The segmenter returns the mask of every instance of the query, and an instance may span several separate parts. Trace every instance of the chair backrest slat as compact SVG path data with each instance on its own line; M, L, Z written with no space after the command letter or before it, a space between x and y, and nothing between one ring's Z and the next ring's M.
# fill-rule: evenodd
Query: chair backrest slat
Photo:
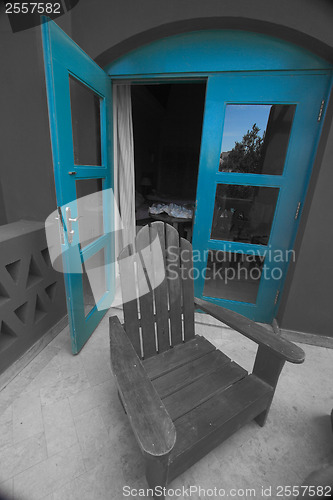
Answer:
M181 251L180 254L180 259L182 270L182 280L183 308L184 336L185 341L192 339L195 335L194 326L194 296L193 267L193 259L192 244L187 240L181 237L180 244Z
M151 280L153 265L152 258L149 226L144 226L139 232L136 238L136 245L137 273L140 309L140 320L142 331L142 336L144 357L147 358L156 353L156 347L155 328L153 302L153 287Z
M161 283L159 278L154 284L155 309L158 346L158 352L164 352L170 348L169 329L168 295L168 291L166 275L165 274ZM164 223L160 221L156 221L151 224L150 230L152 251L153 269L153 274L158 277L160 277L161 273L165 273L165 234Z
M166 245L166 271L168 284L170 317L171 335L171 341L173 346L182 342L182 305L180 273L179 253L179 236L177 230L173 227L167 224L165 225Z
M135 286L135 258L132 247L129 245L123 249L118 259L123 302L124 320L126 327L126 332L138 356L141 357L140 333L138 312L137 297ZM133 277L132 280L128 280L128 276Z
M175 228L162 222L157 221L139 230L136 238L134 251L130 245L121 252L119 259L125 326L126 331L138 355L146 359L194 337L194 299L192 246L189 241L179 237L178 233Z

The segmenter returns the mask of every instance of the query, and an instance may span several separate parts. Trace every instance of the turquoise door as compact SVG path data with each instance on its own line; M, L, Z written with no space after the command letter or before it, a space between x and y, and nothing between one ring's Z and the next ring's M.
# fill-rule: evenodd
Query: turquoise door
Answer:
M259 322L271 322L274 317L285 278L289 262L296 257L292 249L314 157L321 124L322 101L328 93L330 77L323 74L232 74L208 76L197 194L197 205L193 238L196 265L195 276L196 295L229 308Z
M67 294L67 304L73 354L77 353L88 339L112 302L114 287L114 277L113 208L112 129L112 108L110 79L54 22L50 21L42 25L44 56L53 159L58 211L49 217L56 219L59 225L62 262Z
M279 39L260 34L234 30L201 30L168 37L135 49L109 64L105 69L112 79L129 80L172 78L198 78L207 80L207 89L201 148L193 242L195 267L193 271L196 295L239 312L255 320L271 322L275 315L290 260L295 258L293 247L325 110L321 102L328 99L332 74L332 65L308 51Z

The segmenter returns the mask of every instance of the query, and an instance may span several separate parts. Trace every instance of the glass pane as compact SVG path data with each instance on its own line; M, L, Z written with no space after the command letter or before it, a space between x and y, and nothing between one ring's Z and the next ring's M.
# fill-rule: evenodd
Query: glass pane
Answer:
M71 109L74 153L74 163L77 165L90 165L101 166L101 141L100 118L100 108L101 98L97 95L88 87L71 76L69 76L70 88Z
M281 175L283 171L296 105L266 105L227 105L226 110L222 144L222 151L220 157L219 171L224 172L253 173L258 174Z
M279 192L279 188L255 186L226 184L219 184L216 189L216 193L212 227L211 234L212 239L233 241L256 244L267 245L269 238Z
M104 295L106 292L106 282L105 271L106 273L105 262L104 249L102 249L86 261L83 265L83 271L82 278L83 284L84 306L85 315L86 317Z
M255 303L260 283L264 262L264 257L230 252L210 250L208 257L205 281L203 296L213 297L244 302Z
M81 248L87 245L99 237L104 234L103 221L103 195L102 191L103 185L103 179L94 179L76 180L76 190L77 196L79 233Z

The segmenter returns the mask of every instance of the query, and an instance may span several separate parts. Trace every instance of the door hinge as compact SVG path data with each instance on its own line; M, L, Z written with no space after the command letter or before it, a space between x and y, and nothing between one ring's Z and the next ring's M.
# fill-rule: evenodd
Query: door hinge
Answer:
M321 103L318 115L317 121L320 122L322 117L323 111L324 110L325 100L322 100Z
M301 203L300 201L299 201L297 206L294 218L296 221L298 218L300 213Z
M274 305L276 305L278 301L280 293L280 291L279 289L276 293L275 299L274 301Z

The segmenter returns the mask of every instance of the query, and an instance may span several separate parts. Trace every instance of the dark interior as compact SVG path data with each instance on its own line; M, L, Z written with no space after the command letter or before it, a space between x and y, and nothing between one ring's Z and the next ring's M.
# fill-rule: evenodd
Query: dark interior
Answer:
M174 83L139 85L132 85L132 100L134 147L136 203L136 213L137 225L141 226L152 219L148 209L154 204L169 204L173 203L183 207L194 207L195 203L205 94L206 82L193 82L189 83Z

